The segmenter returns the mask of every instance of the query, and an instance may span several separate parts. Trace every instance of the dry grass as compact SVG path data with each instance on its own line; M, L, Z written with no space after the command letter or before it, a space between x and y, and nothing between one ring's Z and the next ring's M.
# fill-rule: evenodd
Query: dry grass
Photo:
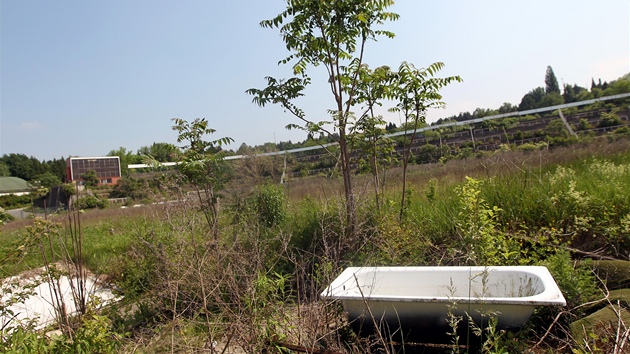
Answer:
M499 152L480 157L471 158L460 160L451 160L444 163L435 163L415 165L410 165L408 172L408 184L415 188L423 188L430 179L438 179L443 186L464 181L466 176L477 178L488 178L499 175L506 175L527 170L532 171L544 171L550 166L566 163L570 161L592 157L607 158L630 150L630 140L626 139L610 142L603 139L598 139L593 142L574 144L570 146L529 152L519 151L511 151ZM331 198L343 196L343 184L341 178L329 178L325 176L317 176L290 180L287 184L288 197L292 201L297 201L309 197L319 200L326 200ZM386 180L386 192L400 193L402 180L402 167L394 167L387 171ZM370 193L371 178L365 175L357 175L354 180L355 191L359 193Z

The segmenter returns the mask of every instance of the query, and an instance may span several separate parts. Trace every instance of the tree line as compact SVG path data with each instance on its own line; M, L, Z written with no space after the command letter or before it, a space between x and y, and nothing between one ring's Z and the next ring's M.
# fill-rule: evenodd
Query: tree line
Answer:
M17 177L25 180L42 187L52 187L60 185L65 181L66 175L66 158L62 157L58 159L48 160L41 161L34 157L18 153L11 153L0 156L0 177ZM121 161L121 170L123 176L128 174L127 164L134 164L145 163L151 160L156 160L162 162L170 162L177 161L182 152L179 148L172 144L168 143L154 143L150 146L143 146L135 153L122 147L110 151L106 156L119 156Z
M41 161L34 157L16 153L4 154L0 159L0 177L4 177L8 176L17 177L47 187L58 185L62 183L65 173L66 163L64 158L56 159L45 161Z
M588 100L613 95L630 92L630 73L620 78L609 83L599 79L597 84L593 78L590 89L576 85L564 84L561 89L557 79L551 66L547 66L544 81L545 86L540 86L533 89L524 95L518 105L514 105L508 102L503 103L503 105L496 109L477 108L472 112L464 112L438 120L431 125L437 125L445 123L449 121L465 121L488 116L528 110Z

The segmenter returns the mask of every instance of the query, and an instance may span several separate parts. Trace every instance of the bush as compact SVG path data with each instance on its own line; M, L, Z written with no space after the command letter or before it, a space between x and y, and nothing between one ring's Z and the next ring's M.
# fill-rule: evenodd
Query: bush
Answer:
M545 142L541 142L539 143L527 143L520 145L517 149L521 151L529 152L531 151L542 150L548 147L547 143Z
M7 209L12 209L27 206L31 204L31 195L19 195L21 196L13 195L5 195L0 197L0 207Z
M84 173L81 177L83 179L86 186L91 187L98 185L99 181L98 177L95 171L93 170L88 170L88 171Z
M440 156L440 152L438 147L434 145L430 144L425 144L419 148L419 151L416 156L416 163L420 164L421 163L426 163L433 162L438 160Z
M69 196L68 197L76 194L76 186L72 183L66 183L62 185L62 189L65 196Z
M147 180L131 177L125 177L127 178L120 179L116 185L112 190L110 194L110 198L129 198L135 200L144 200L149 198L151 194L151 189Z
M291 215L291 229L293 234L292 241L292 246L298 249L308 249L314 245L321 237L321 233L320 220L329 217L326 212L311 196L305 198L296 205Z
M601 118L598 124L599 129L600 128L614 126L622 125L624 123L623 122L618 115L612 112L610 113L602 113Z
M117 350L121 343L122 336L112 331L112 321L107 317L99 314L94 310L99 304L99 300L91 299L87 305L89 310L84 314L80 320L79 326L73 332L73 338L66 335L59 337L53 338L52 343L53 353L97 353L103 354L119 352Z
M285 195L282 187L269 184L259 187L254 197L253 205L260 223L267 227L271 227L281 225L286 220L287 214L287 204Z
M581 118L579 121L577 128L578 132L579 131L589 130L593 128L593 127L590 123L586 118Z
M4 209L0 207L0 225L2 225L10 221L14 220L14 217L11 215L7 213L6 213Z
M578 142L580 140L576 137L570 136L572 137L553 137L549 138L548 143L550 147L569 146Z
M490 207L487 202L481 196L482 182L466 176L468 182L458 188L457 192L460 198L460 210L455 221L466 256L465 263L477 265L505 265L516 264L520 255L518 242L506 236L499 228L498 215L502 210L496 206Z
M566 299L568 308L573 308L577 306L593 300L601 293L598 289L596 279L589 262L582 262L578 265L572 260L568 251L561 251L551 256L541 264L547 267L557 283Z
M102 209L106 208L109 204L107 200L103 199L99 199L98 197L92 195L88 195L78 199L75 206L79 209L93 209L95 208Z
M614 130L613 134L625 135L629 135L630 133L630 127L626 126L622 126L624 127L616 128L618 129Z

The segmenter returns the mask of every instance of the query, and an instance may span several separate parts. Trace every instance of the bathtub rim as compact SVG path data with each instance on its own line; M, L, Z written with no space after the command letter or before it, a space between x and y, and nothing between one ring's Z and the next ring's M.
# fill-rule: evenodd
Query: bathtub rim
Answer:
M385 302L437 303L486 304L532 306L566 306L566 301L559 287L546 267L542 266L411 266L407 267L395 266L385 267L348 267L320 294L320 298L331 300L352 301ZM451 296L420 296L364 294L364 296L348 293L342 286L350 282L354 283L354 274L371 273L376 271L385 273L390 272L459 272L480 273L486 271L495 271L499 272L514 271L525 273L539 278L544 288L542 292L531 296L513 297L505 297Z

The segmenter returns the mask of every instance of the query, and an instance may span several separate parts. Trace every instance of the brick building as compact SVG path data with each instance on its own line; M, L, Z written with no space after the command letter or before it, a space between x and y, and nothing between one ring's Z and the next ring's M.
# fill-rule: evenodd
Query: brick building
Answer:
M115 185L121 177L120 160L118 156L109 156L107 157L72 157L67 159L66 178L66 182L76 182L82 184L83 182L82 176L88 171L93 170L99 180L98 185Z

